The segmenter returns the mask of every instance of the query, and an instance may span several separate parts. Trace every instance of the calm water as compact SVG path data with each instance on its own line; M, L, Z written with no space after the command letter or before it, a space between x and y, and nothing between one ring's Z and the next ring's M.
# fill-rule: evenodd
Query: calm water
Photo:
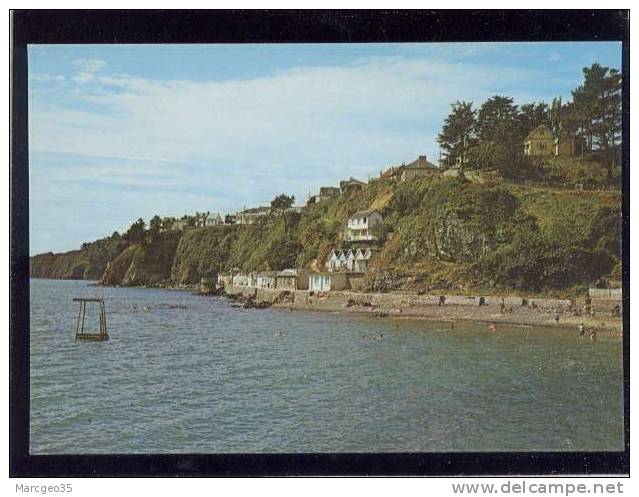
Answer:
M609 339L593 343L564 330L513 328L488 333L484 326L460 324L452 331L442 332L443 324L421 322L398 322L328 314L236 309L223 299L199 297L173 290L108 288L101 290L105 298L110 341L102 343L73 343L73 332L77 309L73 296L96 296L96 290L83 281L31 280L31 447L33 453L251 452L617 450L623 449L621 341ZM385 334L382 341L361 337Z

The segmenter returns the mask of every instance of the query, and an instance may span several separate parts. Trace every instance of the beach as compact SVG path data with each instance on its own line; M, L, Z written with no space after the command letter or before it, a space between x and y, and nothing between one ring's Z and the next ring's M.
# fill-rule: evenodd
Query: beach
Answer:
M621 335L623 325L621 317L611 317L611 311L616 303L607 301L593 302L595 316L575 315L574 308L583 308L583 301L577 300L572 306L569 299L503 297L504 309L501 305L502 297L483 297L483 305L478 304L482 297L453 295L445 296L445 302L440 305L440 295L427 295L338 291L315 293L303 290L290 290L255 288L233 286L225 289L225 294L229 297L255 307L271 307L296 311L312 311L369 315L380 318L409 319L418 319L447 322L468 321L525 326L549 326L577 330L582 323L587 331L605 332Z

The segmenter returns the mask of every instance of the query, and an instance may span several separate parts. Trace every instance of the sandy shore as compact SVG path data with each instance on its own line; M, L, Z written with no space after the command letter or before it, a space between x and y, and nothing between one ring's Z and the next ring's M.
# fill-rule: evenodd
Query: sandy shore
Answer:
M378 318L411 319L420 319L436 321L467 321L528 326L549 326L566 328L577 330L579 324L583 324L588 330L592 329L620 334L622 329L622 318L611 317L611 306L609 302L595 302L595 317L575 316L569 300L530 298L527 305L522 305L522 299L518 297L505 297L505 308L502 313L500 297L485 297L485 305L479 305L479 297L448 296L444 305L439 305L439 296L427 295L371 294L348 292L329 292L321 294L311 294L307 291L285 291L273 289L261 289L238 287L231 287L225 291L229 296L245 301L248 297L254 304L289 310L349 313L367 315ZM535 302L534 309L531 302Z

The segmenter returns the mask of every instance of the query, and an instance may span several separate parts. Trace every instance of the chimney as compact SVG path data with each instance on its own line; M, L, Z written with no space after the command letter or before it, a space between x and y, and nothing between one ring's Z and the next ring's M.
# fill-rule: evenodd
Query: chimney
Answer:
M425 155L420 155L418 158L418 166L421 167L426 168L427 166L427 156Z

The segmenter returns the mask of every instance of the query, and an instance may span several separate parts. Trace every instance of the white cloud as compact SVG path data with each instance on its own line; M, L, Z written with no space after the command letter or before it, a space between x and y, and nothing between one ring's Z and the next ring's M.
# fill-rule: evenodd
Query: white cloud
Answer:
M365 179L392 163L401 163L426 153L434 163L437 158L436 136L452 102L464 99L478 102L495 93L506 93L524 101L538 100L545 95L528 95L529 82L540 79L540 74L530 71L407 57L370 58L347 66L302 67L258 78L218 81L162 81L109 72L105 62L95 58L75 61L79 71L74 82L65 83L66 93L53 101L50 92L30 95L30 148L33 156L75 156L74 167L62 162L55 167L32 161L32 173L47 180L34 183L35 195L44 199L56 188L68 198L79 195L97 198L109 205L105 212L120 224L151 213L177 214L196 209L232 211L243 206L268 202L276 193L292 193L302 203L308 192L352 175Z
M94 59L76 59L71 62L78 68L78 73L74 77L74 81L81 83L87 83L92 81L97 73L101 71L107 67L107 64L104 60L92 58Z

